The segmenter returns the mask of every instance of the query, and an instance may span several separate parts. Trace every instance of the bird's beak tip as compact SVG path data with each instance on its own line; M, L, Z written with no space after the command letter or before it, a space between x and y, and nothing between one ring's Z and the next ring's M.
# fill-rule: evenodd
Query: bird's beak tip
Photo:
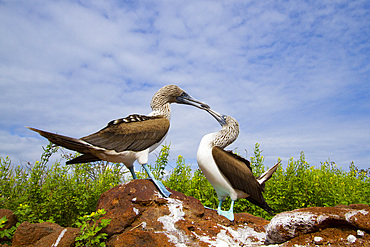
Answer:
M185 104L192 105L198 108L205 110L209 110L210 108L211 107L207 104L203 102L198 101L200 100L195 99L192 97L188 95L185 97L181 97L183 96L176 97L176 102L180 104Z

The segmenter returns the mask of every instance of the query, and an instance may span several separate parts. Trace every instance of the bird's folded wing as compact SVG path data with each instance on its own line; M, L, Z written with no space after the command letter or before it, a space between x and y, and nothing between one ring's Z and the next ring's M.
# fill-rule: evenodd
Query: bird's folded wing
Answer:
M30 128L29 129L39 133L42 136L46 138L51 142L57 145L82 153L88 153L91 148L91 147L88 143L84 142L79 139L74 138L57 134L37 129L29 127L26 128Z
M226 151L218 147L214 147L212 150L212 154L216 163L218 167L222 173L229 181L234 188L242 191L249 195L248 199L252 199L254 203L259 204L263 204L264 200L262 195L260 186L256 179L253 175L249 162L243 158L235 154L230 151Z
M66 162L66 164L71 164L86 163L98 161L102 160L101 159L97 157L92 154L88 153L86 153Z
M151 117L143 115L131 115L125 118L111 121L105 128L91 135L81 138L83 140L95 146L107 149L108 150L114 150L117 152L121 152L126 150L135 151L139 151L144 150L157 143L165 136L169 129L170 123L168 119L161 117Z

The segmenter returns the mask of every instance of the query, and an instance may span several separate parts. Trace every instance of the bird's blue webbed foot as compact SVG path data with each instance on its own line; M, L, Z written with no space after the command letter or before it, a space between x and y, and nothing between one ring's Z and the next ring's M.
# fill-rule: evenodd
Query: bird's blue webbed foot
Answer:
M221 210L221 205L223 201L221 200L219 203L217 211L218 214L225 217L231 221L234 221L234 215L233 211L234 201L232 201L230 207L229 211L225 211Z
M221 209L220 205L218 209L217 209L217 213L220 215L225 217L231 221L235 220L234 219L234 216L233 211L231 208L229 211L225 211L221 210ZM211 207L204 206L204 208L212 210L216 210L216 209L210 208ZM223 202L219 203L222 204L222 203Z
M169 197L171 194L163 184L162 182L156 179L155 179L153 175L145 163L143 166L149 177L154 183L160 192L164 197Z
M225 217L231 221L234 221L234 215L233 211L229 211L231 210L227 211L219 210L218 211L217 210L218 214Z

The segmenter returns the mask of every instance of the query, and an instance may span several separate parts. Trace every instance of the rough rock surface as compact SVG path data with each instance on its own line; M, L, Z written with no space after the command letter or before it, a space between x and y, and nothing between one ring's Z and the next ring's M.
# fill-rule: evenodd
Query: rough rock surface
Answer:
M149 180L134 180L127 183L117 186L102 194L98 202L97 210L104 208L108 213L102 217L111 219L110 225L101 231L108 233L107 246L260 246L270 244L274 246L370 246L370 205L355 205L331 207L305 208L278 214L270 221L245 213L235 214L235 221L231 222L225 218L218 215L216 211L204 208L202 204L196 199L175 191L170 190L173 194L168 198L163 198L158 192L154 184ZM18 228L13 239L12 246L74 246L74 239L80 233L78 228L65 228L53 223L43 223L31 224L24 221Z
M70 246L74 246L75 241L74 240L79 232L79 229L75 228L64 228L54 223L45 222L32 224L28 222L23 222L17 229L13 238L12 242L12 246L38 246L40 247L61 246L65 247Z
M192 197L185 196L184 194L171 190L172 194L169 198L164 198L160 195L151 181L147 180L134 180L130 182L113 188L102 195L98 203L97 209L104 208L108 213L102 218L108 218L112 219L110 225L103 230L110 236L107 246L131 246L134 244L140 246L221 246L262 245L265 240L265 227L269 222L263 219L246 213L236 214L234 223L219 215L215 211L204 208L200 201Z
M350 244L352 246L364 246L365 243L370 244L370 205L365 205L355 204L347 206L341 205L334 207L320 207L299 209L288 212L284 212L277 215L271 220L267 228L266 243L273 244L280 244L292 240L282 246L294 246L294 244L299 244L307 246L313 246L322 244L334 246L336 244L339 246Z

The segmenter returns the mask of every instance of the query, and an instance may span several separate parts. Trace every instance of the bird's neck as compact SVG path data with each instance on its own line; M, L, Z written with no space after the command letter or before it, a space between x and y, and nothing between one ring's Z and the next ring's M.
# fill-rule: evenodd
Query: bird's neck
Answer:
M152 113L151 111L150 116L159 116L164 117L169 120L170 120L171 115L170 102L159 107L153 107L152 105Z
M220 130L220 131L213 133L213 138L212 145L215 146L219 147L223 149L234 142L237 139L239 132L238 130L228 127L225 127Z
M153 96L151 103L152 113L149 115L156 116L161 116L166 118L169 120L170 120L171 112L170 103L164 96L157 93Z

